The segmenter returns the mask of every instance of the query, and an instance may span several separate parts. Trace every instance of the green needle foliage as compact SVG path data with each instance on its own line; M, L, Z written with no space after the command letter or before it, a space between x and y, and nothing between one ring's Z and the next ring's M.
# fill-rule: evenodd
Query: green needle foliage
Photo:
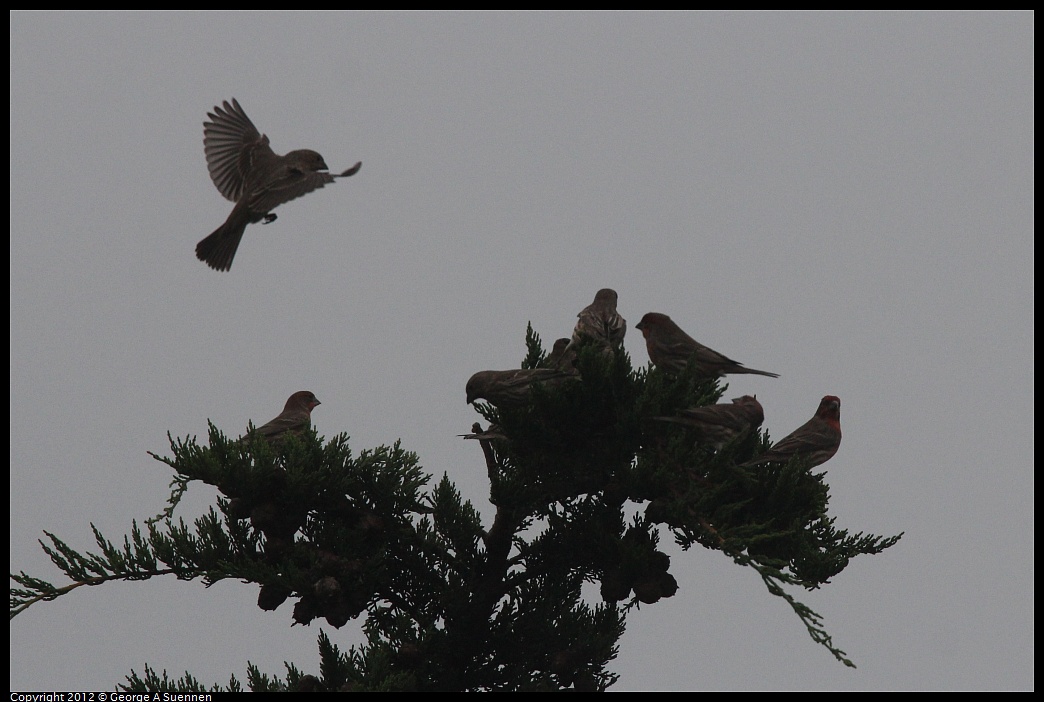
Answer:
M858 554L877 554L900 540L838 530L827 513L828 490L823 473L813 473L798 458L785 465L738 466L769 446L768 436L753 432L716 449L695 442L686 426L649 420L721 399L718 381L632 368L626 352L581 344L575 379L533 388L528 403L500 408L480 403L476 410L496 428L478 441L487 468L494 514L488 526L445 476L433 486L414 455L395 444L353 454L343 433L325 442L313 432L270 444L253 433L233 441L211 424L207 445L171 438L171 456L152 455L174 470L173 491L165 511L143 531L136 523L119 547L94 530L99 553L82 556L49 532L43 548L71 583L60 588L24 573L12 574L11 617L37 602L111 580L141 580L169 574L210 584L229 577L258 584L258 608L271 611L292 600L292 624L324 620L336 629L361 616L366 643L343 652L320 631L318 674L304 674L288 662L285 677L269 677L249 665L245 688L256 691L606 690L618 679L609 668L632 608L675 595L679 586L658 543L667 532L685 549L697 546L724 552L738 565L754 569L770 593L787 601L814 639L846 665L853 665L833 643L819 616L786 590L824 586ZM237 680L207 688L188 674L175 681L146 665L144 678L132 672L123 688L129 691L195 692L244 689ZM224 497L191 527L171 515L193 480L215 486ZM524 368L537 367L546 355L530 327ZM600 601L591 604L583 594L584 583L597 584Z

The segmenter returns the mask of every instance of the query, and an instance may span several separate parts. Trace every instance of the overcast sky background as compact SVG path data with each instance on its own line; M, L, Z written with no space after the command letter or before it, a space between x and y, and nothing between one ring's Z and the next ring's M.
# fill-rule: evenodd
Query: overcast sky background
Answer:
M858 558L821 591L793 593L825 618L825 626L859 669L839 665L755 574L714 551L681 551L666 534L678 595L632 614L613 669L622 676L615 689L1026 690L1034 688L1033 13L889 14L614 13L610 14L422 13L251 14L16 13L11 15L11 569L62 583L36 542L46 528L81 550L92 550L91 521L114 541L164 506L171 474L145 452L170 453L166 435L206 437L207 418L233 436L274 417L294 390L313 390L322 402L312 421L327 438L346 430L356 451L401 439L437 480L445 471L489 523L493 513L480 446L458 438L478 417L465 402L464 383L474 371L519 366L527 320L548 343L571 332L577 314L602 286L615 288L630 328L625 344L636 366L649 361L635 324L648 310L667 313L701 343L781 377L733 376L726 397L757 392L771 437L779 439L812 416L823 394L841 396L844 442L826 467L837 527L905 538L881 555ZM225 581L209 589L167 577L148 582L106 584L33 606L11 622L11 689L108 690L147 663L176 677L187 670L207 684L245 678L247 661L281 677L284 660L317 674L319 625L291 627L291 603L269 613L256 608L257 586ZM230 273L216 273L194 258L194 244L223 222L231 208L207 176L201 125L212 106L235 96L277 152L315 148L336 172L362 160L360 174L279 208L275 224L249 226ZM217 491L196 483L177 513L189 519L207 510ZM361 641L356 622L336 630L322 626L342 648Z

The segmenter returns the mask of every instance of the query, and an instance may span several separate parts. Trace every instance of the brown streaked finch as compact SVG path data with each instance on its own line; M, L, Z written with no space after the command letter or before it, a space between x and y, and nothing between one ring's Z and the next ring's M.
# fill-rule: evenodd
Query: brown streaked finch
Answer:
M753 396L745 395L726 403L683 409L677 417L652 417L656 420L685 425L695 430L698 442L709 445L718 450L738 435L755 430L760 427L764 420L764 411L759 401Z
M226 101L208 114L210 121L204 123L204 149L209 172L215 185L222 195L236 204L224 224L197 244L196 256L215 270L229 270L247 224L273 221L277 216L271 211L280 205L333 182L336 178L354 175L361 168L361 162L340 174L327 173L328 167L320 154L308 149L294 150L281 157L272 150L267 136L259 132L234 97L231 104Z
M263 425L254 429L256 433L269 441L278 441L288 434L299 435L310 429L310 412L321 403L311 391L299 391L290 396L286 403L282 412L275 418Z
M575 349L569 349L571 341L570 338L559 338L554 343L552 350L539 366L545 368L555 368L566 371L573 371L576 358Z
M477 422L472 425L472 433L459 435L466 440L480 440L478 441L506 440L507 438L500 426L496 424L490 424L486 430L482 430L481 425Z
M728 374L755 374L778 378L778 374L749 368L697 342L687 334L665 314L651 312L644 315L635 328L641 331L645 339L650 360L659 368L675 374L681 373L691 361L695 366L700 377L718 377Z
M536 383L557 385L569 378L575 378L576 374L552 368L534 368L536 369L490 370L477 372L468 381L466 387L467 404L483 399L496 407L523 404L531 397L532 384Z
M611 349L618 348L622 343L626 330L626 321L617 311L617 304L618 296L615 290L604 288L597 292L593 302L578 313L578 319L573 332L571 341L574 346L579 343L582 337L592 338Z
M835 455L838 450L842 437L839 418L840 401L838 397L828 395L823 398L813 418L793 432L772 446L760 456L741 465L749 466L771 462L786 463L797 455L808 459L810 468L823 464Z

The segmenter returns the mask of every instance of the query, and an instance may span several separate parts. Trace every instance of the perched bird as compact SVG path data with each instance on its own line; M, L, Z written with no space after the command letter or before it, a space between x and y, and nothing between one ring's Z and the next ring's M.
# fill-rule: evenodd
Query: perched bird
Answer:
M708 406L694 407L683 410L680 415L673 417L652 417L660 421L682 424L695 430L698 442L719 449L738 435L755 430L760 427L764 419L762 404L753 396L746 395L735 399L728 403L722 403Z
M483 399L496 406L503 406L523 404L528 400L531 394L532 385L536 383L556 385L570 378L576 378L575 374L553 368L534 368L536 369L490 370L477 372L467 381L466 394L468 404Z
M204 149L211 178L222 195L236 204L224 224L197 244L196 256L215 270L229 270L247 224L273 221L277 216L270 211L280 205L333 182L335 178L352 176L361 168L361 162L340 174L327 174L328 166L318 152L305 149L292 151L281 157L270 148L268 137L260 133L234 98L231 105L226 101L208 114L210 121L204 123Z
M552 350L539 366L545 368L555 368L566 371L573 371L576 358L575 349L569 348L571 342L570 338L559 338L554 343Z
M290 396L285 405L283 410L278 416L262 426L255 429L256 433L270 441L278 441L288 434L299 435L310 429L310 412L321 403L311 391L299 391Z
M760 456L744 464L748 466L771 462L787 462L795 456L808 457L810 468L824 463L836 454L842 438L839 417L840 401L838 397L828 395L822 399L814 417L792 433L775 444Z
M466 440L490 441L494 440L503 441L508 439L500 426L496 424L490 424L486 430L482 430L481 425L477 422L472 425L472 433L459 435Z
M665 314L651 312L644 315L635 328L641 330L645 338L649 357L657 367L675 374L681 373L690 361L694 364L699 375L705 377L719 377L728 374L755 374L779 378L777 374L745 367L741 364L697 342L687 334Z
M588 337L594 339L610 349L618 348L622 343L626 330L626 320L616 311L618 296L615 290L604 288L597 292L593 302L578 313L578 319L573 332L571 341L573 346L577 345L582 337Z

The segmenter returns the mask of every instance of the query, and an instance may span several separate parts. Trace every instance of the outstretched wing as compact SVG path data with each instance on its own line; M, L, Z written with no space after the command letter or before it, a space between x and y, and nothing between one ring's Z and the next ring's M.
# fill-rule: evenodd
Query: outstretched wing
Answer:
M207 114L211 121L204 122L204 149L209 172L216 187L223 196L237 203L242 196L246 181L246 175L259 160L274 158L275 154L270 147L268 138L260 133L245 113L234 97L231 104L225 100L222 106L215 107L213 112Z

